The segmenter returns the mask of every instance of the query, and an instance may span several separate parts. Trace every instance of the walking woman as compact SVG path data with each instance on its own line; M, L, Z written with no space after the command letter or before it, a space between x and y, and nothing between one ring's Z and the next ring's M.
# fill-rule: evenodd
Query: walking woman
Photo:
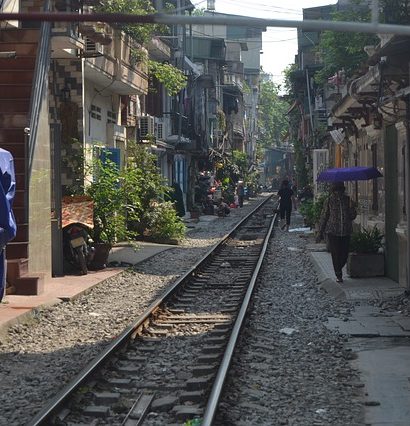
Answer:
M287 231L289 230L290 220L292 208L292 204L294 204L294 195L293 191L289 186L289 180L283 180L280 190L278 192L278 196L280 197L279 204L279 209L281 221L285 219L285 223L281 224L281 229Z
M332 185L330 197L324 203L321 215L320 222L319 234L316 241L320 243L325 233L328 239L332 260L337 282L343 283L342 270L347 261L349 248L350 236L352 232L352 222L356 216L356 209L349 196L344 193L345 189L343 182L336 182Z

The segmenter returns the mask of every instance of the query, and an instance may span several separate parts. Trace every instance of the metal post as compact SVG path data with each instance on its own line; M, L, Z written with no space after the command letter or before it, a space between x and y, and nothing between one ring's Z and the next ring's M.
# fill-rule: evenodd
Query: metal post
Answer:
M406 261L407 266L406 270L407 284L407 291L410 291L410 231L410 127L410 96L407 96L406 99L406 138L405 161L405 185L407 193L406 196L406 229L407 251Z
M315 144L314 135L314 127L312 111L311 99L310 90L309 71L306 67L306 79L307 89L308 99L309 111L311 128L312 132L313 144L314 148L316 148Z

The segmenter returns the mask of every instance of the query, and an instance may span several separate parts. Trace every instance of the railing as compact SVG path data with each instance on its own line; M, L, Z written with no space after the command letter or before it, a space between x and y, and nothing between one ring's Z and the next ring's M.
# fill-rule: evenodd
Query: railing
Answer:
M30 101L28 139L28 173L27 177L30 181L37 138L38 124L41 110L44 91L47 86L50 58L51 22L42 22L40 30L40 35L37 53L37 57L35 67ZM51 10L50 5L50 0L46 0L44 7L44 11L47 12Z

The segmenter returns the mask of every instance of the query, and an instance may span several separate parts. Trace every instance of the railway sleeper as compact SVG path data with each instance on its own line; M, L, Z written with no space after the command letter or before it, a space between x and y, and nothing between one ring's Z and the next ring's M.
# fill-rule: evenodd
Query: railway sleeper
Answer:
M92 405L84 408L83 413L84 416L94 417L101 418L107 418L110 414L110 407L105 405L103 406Z
M133 353L126 353L119 359L126 361L143 364L147 361L147 358Z
M214 363L210 364L206 364L198 365L193 367L192 372L194 378L202 377L202 376L214 374L217 370L219 366L218 364Z
M214 376L214 374L209 374L209 375L198 377L192 378L188 380L187 380L185 385L187 390L190 391L205 391L209 388L212 383Z
M179 406L175 406L172 411L175 413L175 416L178 421L184 421L184 422L191 419L195 417L201 417L203 414L203 409L197 406L191 406L181 405Z
M221 345L225 343L226 343L226 334L222 335L211 335L211 336L204 339L205 344L210 345Z
M220 344L216 345L206 345L202 347L202 353L206 354L210 354L217 353L223 351L226 345L224 344Z
M133 387L133 384L131 379L129 378L109 378L107 381L108 384L114 388L119 389L129 389Z
M93 397L95 401L98 405L112 404L118 402L119 398L120 400L121 394L118 392L93 392Z
M203 354L198 356L197 359L197 363L200 364L207 364L205 365L211 364L217 362L222 358L222 354L218 353L214 353L212 354Z
M141 371L141 366L139 365L135 366L137 365L130 363L124 364L126 363L118 365L115 367L117 371L123 374L133 374L137 373Z
M179 397L180 402L182 403L189 402L194 403L198 403L196 404L203 402L205 396L205 392L203 391L185 391L184 393L183 391Z
M167 336L169 333L169 329L163 329L156 326L155 327L155 328L150 327L145 331L151 335L158 336Z
M174 324L168 322L161 322L167 320L165 319L162 320L157 318L158 319L154 322L152 324L153 327L157 328L170 330L171 329L174 327Z

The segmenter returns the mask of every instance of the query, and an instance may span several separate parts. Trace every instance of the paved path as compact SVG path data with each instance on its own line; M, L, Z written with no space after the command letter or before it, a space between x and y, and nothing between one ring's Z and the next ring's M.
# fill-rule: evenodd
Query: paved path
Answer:
M382 301L394 296L402 294L404 290L395 282L385 277L354 279L345 276L343 284L336 283L333 270L330 254L324 251L323 245L311 245L311 257L318 273L320 284L327 292L337 298L354 302L355 307L349 316L342 318L330 317L325 325L330 329L350 337L348 344L357 357L352 361L354 367L360 372L365 388L365 415L366 425L377 426L410 426L410 319L399 312L386 312L370 301Z

